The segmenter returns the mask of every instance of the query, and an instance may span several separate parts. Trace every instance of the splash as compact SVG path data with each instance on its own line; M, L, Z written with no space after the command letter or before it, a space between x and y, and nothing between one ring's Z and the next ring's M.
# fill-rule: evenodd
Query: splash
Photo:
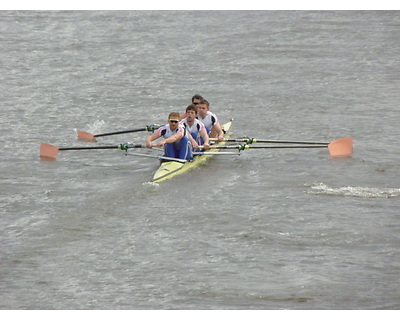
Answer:
M355 197L362 198L389 198L400 197L400 188L380 188L358 187L353 186L337 187L330 187L322 183L314 183L314 184L307 186L311 188L306 192L309 194L322 195L345 196Z
M158 189L160 185L158 183L152 182L145 182L141 184L143 185L142 186L147 190L154 190Z
M86 131L89 133L94 134L98 132L104 126L105 122L104 120L97 120L91 125L89 125L89 129ZM76 136L78 131L75 127L74 130L76 134Z
M97 132L97 131L104 126L105 122L104 120L96 120L93 124L89 126L89 128L88 132L93 133L93 134Z

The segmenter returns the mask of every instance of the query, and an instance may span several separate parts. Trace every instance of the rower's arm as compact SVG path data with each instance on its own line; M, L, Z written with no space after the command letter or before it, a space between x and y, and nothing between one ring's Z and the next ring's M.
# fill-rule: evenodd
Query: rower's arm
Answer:
M191 143L194 148L198 148L198 145L196 141L193 137L191 133L189 132L188 136Z
M205 128L202 130L200 130L200 135L203 139L204 143L205 144L209 145L209 136L206 129Z
M182 139L183 135L183 132L177 132L177 133L170 137L166 139L165 138L166 143L173 143L181 139Z
M152 142L160 137L160 135L156 132L155 132L149 136L146 140L146 147L148 148L152 148Z
M217 137L219 141L222 141L224 138L224 133L220 124L218 123L217 122L214 126L216 130L217 134Z

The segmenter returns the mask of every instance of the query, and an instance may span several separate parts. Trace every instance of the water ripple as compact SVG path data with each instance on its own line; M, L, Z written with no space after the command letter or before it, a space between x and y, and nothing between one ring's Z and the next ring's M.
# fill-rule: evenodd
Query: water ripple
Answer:
M362 198L389 198L400 197L400 188L382 188L364 187L354 186L332 187L328 186L323 183L316 183L309 186L309 190L307 190L307 194L323 195L342 196L346 196Z

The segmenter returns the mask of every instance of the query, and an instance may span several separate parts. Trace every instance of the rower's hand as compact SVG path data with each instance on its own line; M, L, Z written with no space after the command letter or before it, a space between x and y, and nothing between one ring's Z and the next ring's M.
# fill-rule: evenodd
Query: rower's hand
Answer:
M146 141L146 147L151 149L153 146L151 141Z
M162 147L166 144L166 140L163 140L157 143L157 147Z
M208 150L210 149L210 145L208 143L204 143L203 145L203 149Z
M198 149L199 147L198 143L195 141L193 141L192 144L193 149Z
M219 136L217 137L219 142L225 141L224 140L224 136L222 135L223 136Z

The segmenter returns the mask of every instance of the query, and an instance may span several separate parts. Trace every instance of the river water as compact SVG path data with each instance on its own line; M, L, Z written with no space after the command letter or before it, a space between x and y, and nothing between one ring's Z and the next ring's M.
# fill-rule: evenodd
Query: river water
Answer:
M0 99L1 103L0 204L0 309L293 309L400 309L400 181L400 112L400 12L393 11L1 11L0 16ZM239 156L216 156L204 166L160 184L148 183L159 162L155 159L127 157L119 150L71 151L60 152L56 161L44 161L39 159L39 145L44 142L59 146L94 146L76 138L76 129L98 133L131 129L154 123L165 123L168 112L182 112L196 93L204 96L222 122L234 117L233 133L235 137L249 136L264 139L331 141L345 137L354 137L354 155L346 158L331 158L326 149L268 149L246 150ZM144 143L147 132L99 138L97 145L112 145L124 142Z

